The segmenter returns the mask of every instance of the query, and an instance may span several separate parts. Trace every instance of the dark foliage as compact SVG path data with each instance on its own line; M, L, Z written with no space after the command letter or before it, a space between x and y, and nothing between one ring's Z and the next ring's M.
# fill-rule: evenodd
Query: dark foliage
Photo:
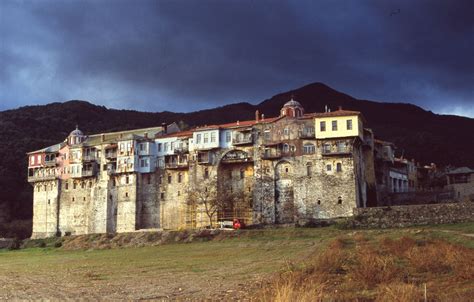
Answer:
M465 165L474 167L474 119L455 116L438 115L410 104L390 103L381 103L356 99L336 91L321 83L314 83L295 90L277 95L257 105L245 103L234 104L212 109L189 113L180 113L164 112L154 113L109 109L82 101L70 101L63 103L54 103L42 106L31 106L0 112L0 191L0 203L7 203L14 218L27 219L32 217L32 188L26 181L27 161L26 152L42 148L64 140L77 123L86 134L154 126L179 120L190 126L206 124L212 124L253 119L257 109L267 117L278 115L280 107L293 95L304 107L307 112L322 112L326 104L334 111L339 105L345 109L361 111L378 138L395 142L398 147L398 155L403 153L406 158L414 158L423 163L434 162L441 166L450 164L457 166Z

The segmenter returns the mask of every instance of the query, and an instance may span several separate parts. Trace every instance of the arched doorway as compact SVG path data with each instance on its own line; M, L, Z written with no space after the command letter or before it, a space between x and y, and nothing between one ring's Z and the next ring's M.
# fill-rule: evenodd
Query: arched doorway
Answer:
M293 181L292 177L293 173L293 167L288 161L284 161L277 164L275 168L275 223L290 223L294 222L295 209L294 198Z

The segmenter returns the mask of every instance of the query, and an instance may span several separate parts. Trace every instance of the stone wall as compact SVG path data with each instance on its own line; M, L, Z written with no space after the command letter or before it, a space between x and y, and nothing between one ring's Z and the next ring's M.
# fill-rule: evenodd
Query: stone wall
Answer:
M354 216L351 222L355 227L368 227L379 228L402 227L417 225L440 224L474 221L474 202L463 202L461 203L427 204L425 205L412 205L385 207L359 208L354 208Z

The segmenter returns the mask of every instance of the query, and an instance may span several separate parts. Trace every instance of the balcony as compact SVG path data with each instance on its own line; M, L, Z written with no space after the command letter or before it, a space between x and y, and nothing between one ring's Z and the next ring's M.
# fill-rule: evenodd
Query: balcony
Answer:
M187 161L185 162L169 162L165 163L165 168L168 169L187 169L189 167L189 163Z
M213 157L211 152L199 152L197 156L197 163L200 164L212 164L213 162Z
M53 160L45 161L44 164L45 167L55 167L56 165L56 161L55 159Z
M86 162L95 161L96 159L95 155L91 154L87 155L84 155L83 157L83 161Z
M336 150L328 149L324 149L323 147L322 154L324 156L339 156L352 155L351 150L349 147L346 147L342 148L337 148Z
M242 145L253 144L253 140L251 135L246 136L242 137L238 136L233 138L232 143L232 144L236 146L238 145Z
M188 153L189 149L188 150L188 146L182 146L180 147L175 147L174 149L174 153L177 154Z
M108 160L116 160L117 156L117 152L115 151L111 152L113 151L107 151L105 154L105 158Z
M261 154L261 158L267 160L271 160L278 159L283 157L283 152L282 154L281 150L267 150Z
M35 182L44 181L53 180L57 178L57 176L53 174L49 175L38 175L28 176L28 182Z
M236 163L253 162L253 158L246 152L239 150L235 150L225 154L221 161L221 163L228 164Z
M299 138L302 139L315 139L316 137L315 138L315 133L310 131L302 131L301 133L300 131Z

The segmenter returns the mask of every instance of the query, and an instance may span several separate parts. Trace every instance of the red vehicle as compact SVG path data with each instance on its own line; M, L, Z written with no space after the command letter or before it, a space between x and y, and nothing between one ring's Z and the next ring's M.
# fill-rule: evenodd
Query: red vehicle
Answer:
M235 218L233 221L233 228L236 230L246 227L245 226L244 222L241 222L239 219Z

